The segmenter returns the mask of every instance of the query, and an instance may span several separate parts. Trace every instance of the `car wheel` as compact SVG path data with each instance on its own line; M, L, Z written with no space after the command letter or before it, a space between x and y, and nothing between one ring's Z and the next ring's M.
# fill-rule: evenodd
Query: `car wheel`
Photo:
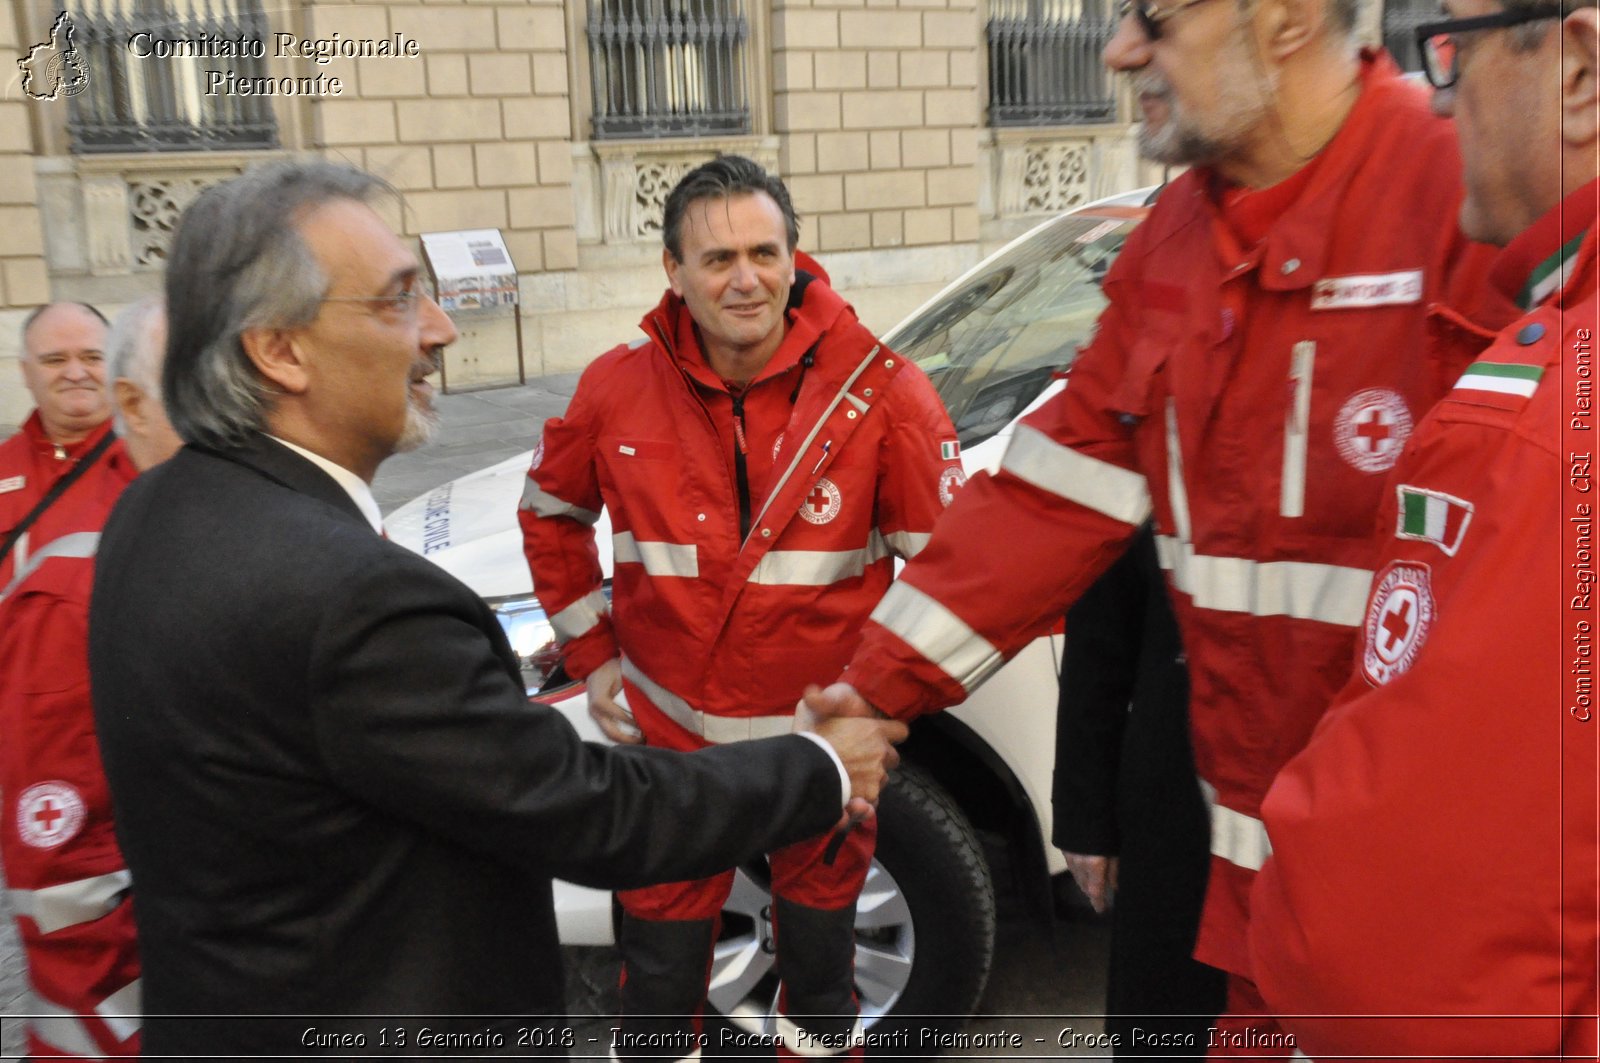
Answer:
M884 1055L915 1059L921 1030L958 1029L975 1008L986 984L994 947L995 909L993 887L984 853L967 819L938 784L913 766L898 769L880 801L877 852L857 907L855 976L863 1027L884 1043ZM708 1000L721 1018L747 1031L774 1035L778 984L770 923L771 899L763 866L741 869L723 914L723 931L715 949ZM909 1040L882 1037L905 1032Z
M976 1007L987 980L994 948L995 898L987 860L972 827L944 790L917 768L905 764L896 771L880 802L877 852L857 907L855 975L863 1025L887 1056L916 1060L923 1032L959 1029ZM749 1032L774 1035L778 984L771 941L769 879L764 861L740 868L722 915L722 932L715 947L708 994L708 1023L726 1022ZM579 1022L580 1042L608 1043L609 1015L617 1014L617 956L614 948L565 948L569 1013Z

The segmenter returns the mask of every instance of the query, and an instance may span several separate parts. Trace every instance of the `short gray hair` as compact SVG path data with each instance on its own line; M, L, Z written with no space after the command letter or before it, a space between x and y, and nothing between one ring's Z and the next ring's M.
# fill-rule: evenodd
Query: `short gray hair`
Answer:
M152 335L163 311L163 299L159 296L149 296L140 300L117 315L111 326L106 343L106 385L113 390L116 380L127 379L153 398L160 400L160 368L163 349L152 342ZM120 436L127 435L120 405L113 401L112 407L116 433Z
M252 328L293 328L315 320L329 281L294 226L301 215L337 199L368 203L382 193L397 194L384 180L350 166L318 161L289 161L264 166L206 190L184 211L167 264L166 292L169 332L162 390L168 416L181 439L217 448L234 444L263 429L274 390L259 374L243 348L241 334Z
M1553 16L1550 20L1535 21L1512 27L1508 35L1513 51L1531 52L1541 47L1556 20ZM1505 0L1504 7L1507 11L1520 12L1535 9L1544 9L1559 6L1562 18L1574 11L1586 7L1600 6L1598 0L1562 0L1558 5L1549 0Z

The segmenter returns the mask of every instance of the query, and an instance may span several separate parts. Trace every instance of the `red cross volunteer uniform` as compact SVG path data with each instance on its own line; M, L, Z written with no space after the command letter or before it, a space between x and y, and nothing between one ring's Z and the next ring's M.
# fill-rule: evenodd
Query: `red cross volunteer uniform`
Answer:
M102 769L92 712L87 659L87 612L98 533L118 494L136 473L120 442L116 443L42 515L13 552L0 585L0 849L38 1014L29 1020L28 1052L33 1058L137 1055L140 1041L139 965L128 874L114 835L110 795ZM14 526L61 475L111 429L109 421L81 442L59 450L45 438L35 415L0 450L0 476L25 479L24 489L0 496L7 528Z
M762 372L741 391L718 378L703 356L690 312L670 291L642 323L646 339L603 355L586 370L565 416L548 422L530 474L520 514L534 585L563 647L567 670L578 678L619 655L627 700L648 743L677 750L789 732L804 687L846 663L867 615L893 577L893 559L918 552L963 477L954 430L926 375L872 337L841 298L803 265L791 292L785 338ZM856 1022L851 976L854 906L872 856L872 821L851 832L830 862L827 835L771 855L784 1016L845 1016L836 1045ZM732 872L707 880L622 893L622 904L638 922L625 925L624 956L682 984L671 1000L632 1001L631 1013L691 1014L702 1002L715 922L732 882ZM603 505L612 519L613 595L608 607L592 530ZM794 1025L780 1016L780 1033L793 1045Z
M1355 673L1303 752L1284 768L1262 806L1275 851L1255 885L1251 947L1261 991L1282 1014L1369 1016L1361 1019L1285 1019L1305 1053L1397 1057L1595 1058L1597 982L1597 727L1594 715L1596 599L1593 364L1600 305L1595 226L1598 185L1592 181L1504 248L1492 276L1526 313L1498 334L1480 334L1455 314L1440 315L1439 328L1452 342L1485 349L1411 437L1379 515L1385 545L1358 635Z
M886 595L845 678L875 707L898 718L961 701L1010 655L1048 628L1115 558L1152 510L1191 673L1193 749L1212 817L1212 870L1194 956L1231 973L1229 1012L1257 1014L1245 944L1249 884L1269 851L1258 804L1279 767L1298 750L1345 677L1371 574L1371 522L1405 438L1454 377L1426 352L1425 314L1463 248L1454 220L1460 196L1454 133L1385 57L1366 54L1362 62L1362 92L1343 126L1323 152L1281 185L1257 192L1231 187L1203 166L1174 180L1131 236L1104 283L1110 302L1063 393L1019 424L998 472L968 484L931 542ZM1221 1048L1281 1050L1223 1019ZM1003 529L1005 550L990 546Z

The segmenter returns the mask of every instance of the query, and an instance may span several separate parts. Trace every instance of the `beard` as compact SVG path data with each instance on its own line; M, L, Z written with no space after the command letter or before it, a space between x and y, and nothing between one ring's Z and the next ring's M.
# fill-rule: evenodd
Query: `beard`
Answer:
M1181 105L1168 79L1149 67L1134 76L1133 89L1137 96L1152 96L1163 102L1166 117L1157 127L1146 121L1140 125L1137 136L1138 151L1145 159L1166 165L1211 165L1242 152L1269 117L1276 90L1275 79L1263 77L1244 45L1242 35L1235 35L1217 58L1218 92L1203 113L1193 112Z
M440 427L440 415L432 404L430 395L420 395L408 385L406 415L402 431L395 445L395 454L413 451L429 443L436 435ZM421 371L431 373L437 370L438 360L435 356L417 367Z

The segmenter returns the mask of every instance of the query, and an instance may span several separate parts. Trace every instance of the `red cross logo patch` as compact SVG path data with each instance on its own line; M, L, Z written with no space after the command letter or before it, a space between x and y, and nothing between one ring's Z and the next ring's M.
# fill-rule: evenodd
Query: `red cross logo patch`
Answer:
M53 849L72 839L79 832L85 817L85 804L76 789L63 781L48 781L28 787L19 794L16 809L16 824L19 837L26 845L43 849Z
M1413 426L1413 419L1404 399L1398 392L1387 388L1371 388L1357 392L1348 399L1339 412L1334 423L1335 442L1340 455L1355 468L1364 472L1383 472L1394 466Z
M957 489L964 485L966 479L963 469L958 466L951 466L944 469L941 473L938 484L938 494L942 504L946 507L950 505Z
M1383 685L1412 666L1427 636L1434 617L1435 604L1431 589L1431 572L1426 564L1394 562L1380 572L1369 602L1364 631L1363 671L1367 680L1375 686Z
M812 524L821 525L831 522L839 514L842 503L841 491L828 478L824 477L819 479L813 488L802 501L799 511L801 517Z

